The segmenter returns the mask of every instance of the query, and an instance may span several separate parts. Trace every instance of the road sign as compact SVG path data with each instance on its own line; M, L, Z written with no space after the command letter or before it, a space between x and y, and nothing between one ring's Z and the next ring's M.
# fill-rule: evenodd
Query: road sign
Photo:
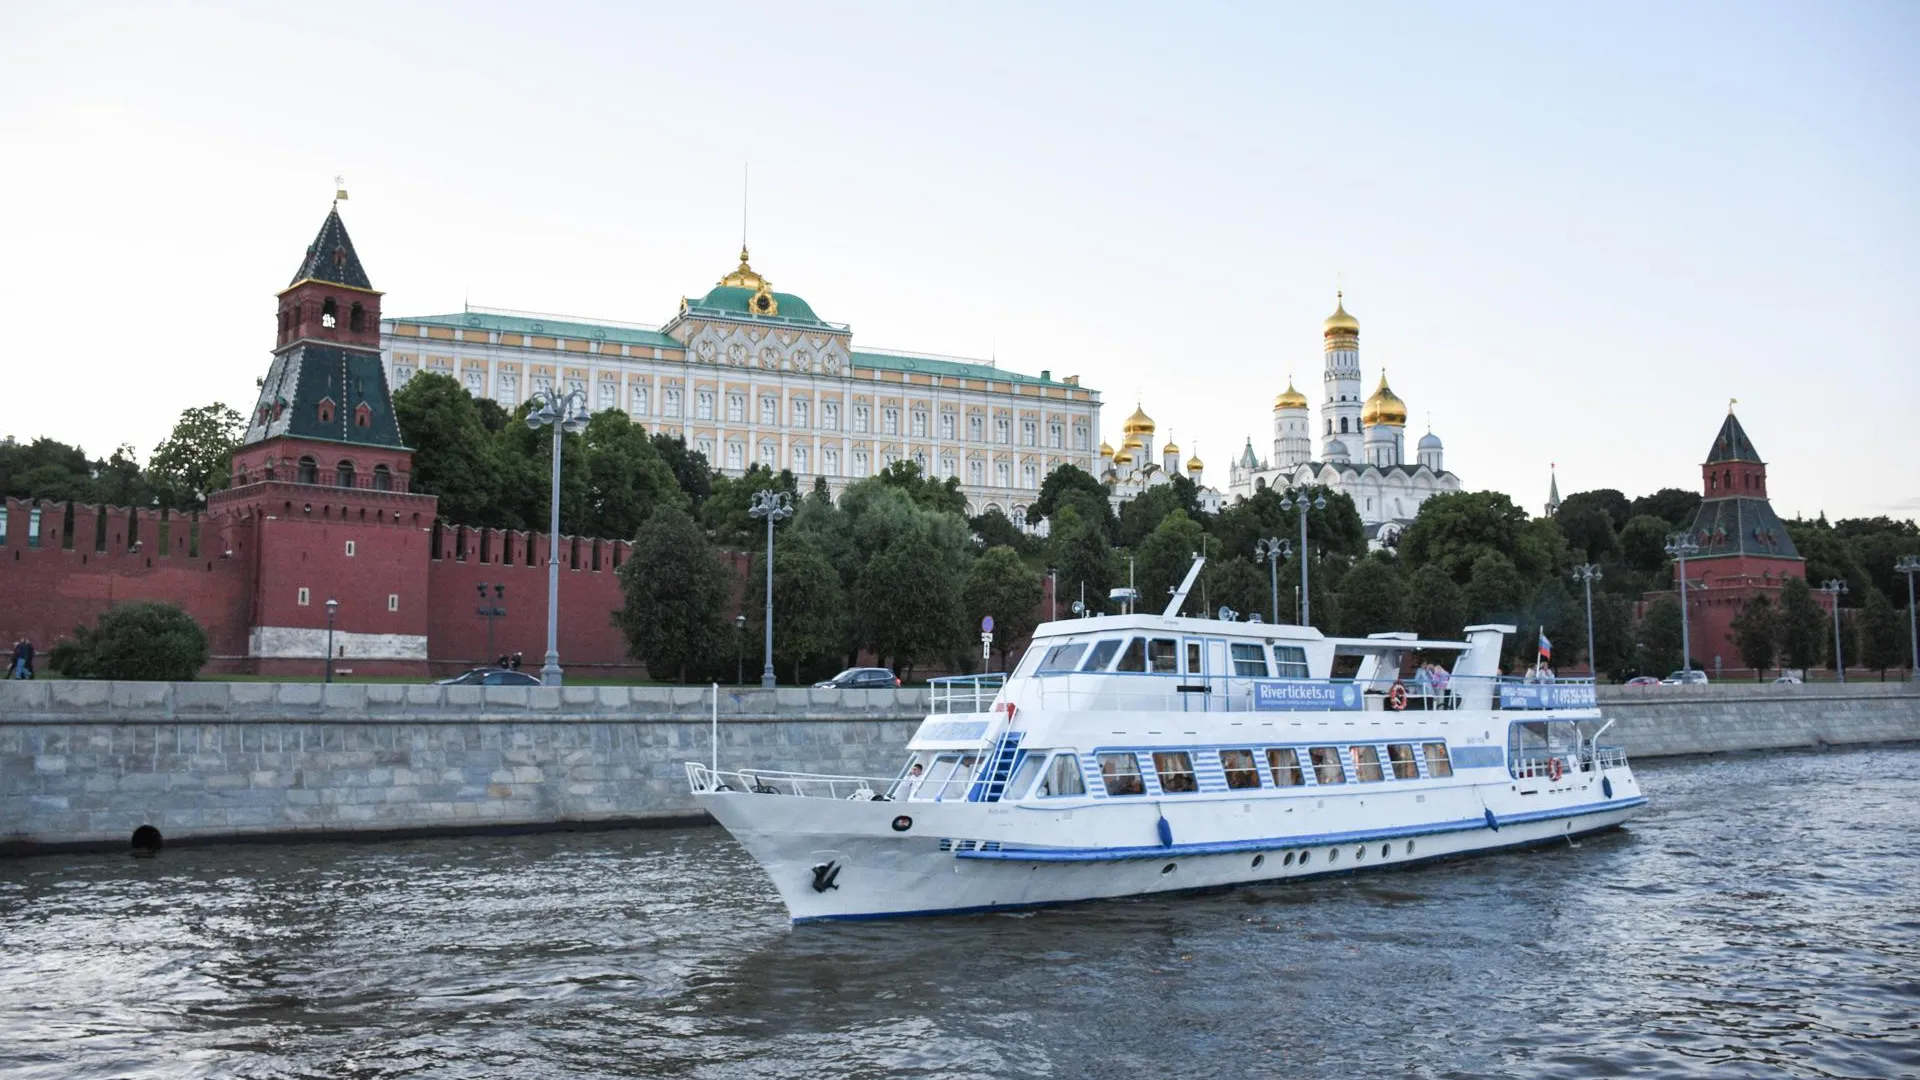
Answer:
M987 615L982 620L981 625L981 629L983 633L991 634L994 630L994 621L992 615Z

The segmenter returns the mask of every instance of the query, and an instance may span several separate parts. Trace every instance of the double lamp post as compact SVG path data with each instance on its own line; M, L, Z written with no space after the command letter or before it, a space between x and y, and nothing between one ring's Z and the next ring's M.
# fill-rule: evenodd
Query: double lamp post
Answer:
M586 428L589 417L584 392L570 391L564 394L544 393L533 398L534 407L525 419L528 428L536 431L543 427L552 427L550 515L548 577L547 647L545 660L541 670L541 680L545 685L558 686L563 682L557 647L561 461L563 433L576 433Z

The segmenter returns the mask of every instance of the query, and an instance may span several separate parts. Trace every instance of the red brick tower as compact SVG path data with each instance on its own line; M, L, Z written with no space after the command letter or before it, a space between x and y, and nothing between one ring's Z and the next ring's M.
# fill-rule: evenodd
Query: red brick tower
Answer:
M1765 467L1736 417L1730 410L1702 467L1704 501L1688 534L1701 550L1687 560L1694 652L1710 673L1717 666L1730 668L1742 666L1730 626L1741 607L1758 594L1777 604L1782 585L1790 577L1805 577L1804 560L1797 552L1788 531L1769 505Z
M232 458L232 487L209 498L209 516L218 519L230 558L243 560L252 568L247 666L262 674L319 674L327 651L328 599L339 602L332 619L333 666L364 673L423 674L427 673L427 576L436 498L408 493L412 452L401 444L380 355L380 301L355 252L335 204L288 287L278 295L278 327L272 361L240 447Z

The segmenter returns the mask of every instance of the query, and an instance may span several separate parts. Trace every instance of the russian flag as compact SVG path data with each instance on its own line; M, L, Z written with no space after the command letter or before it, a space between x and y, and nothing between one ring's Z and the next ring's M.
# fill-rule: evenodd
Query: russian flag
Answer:
M1550 641L1542 630L1539 635L1538 642L1538 651L1540 656L1544 658L1550 658L1552 649Z

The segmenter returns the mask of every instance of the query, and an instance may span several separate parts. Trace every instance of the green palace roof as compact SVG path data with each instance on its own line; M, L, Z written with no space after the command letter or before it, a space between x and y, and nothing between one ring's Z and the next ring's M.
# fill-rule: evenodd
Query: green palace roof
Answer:
M1049 376L1039 377L1012 372L989 364L919 355L903 355L875 352L853 351L850 355L853 367L920 373L946 377L975 379L1034 385L1066 385Z
M582 340L595 340L634 345L680 349L681 344L659 330L626 325L598 323L535 315L520 315L473 311L460 313L422 316L390 317L389 322L455 328L477 329Z
M775 291L770 293L777 306L777 314L769 316L756 313L750 305L758 291L738 286L719 285L697 300L689 299L687 303L689 313L715 313L733 317L748 317L760 320L806 325L827 326L804 300L793 294Z

